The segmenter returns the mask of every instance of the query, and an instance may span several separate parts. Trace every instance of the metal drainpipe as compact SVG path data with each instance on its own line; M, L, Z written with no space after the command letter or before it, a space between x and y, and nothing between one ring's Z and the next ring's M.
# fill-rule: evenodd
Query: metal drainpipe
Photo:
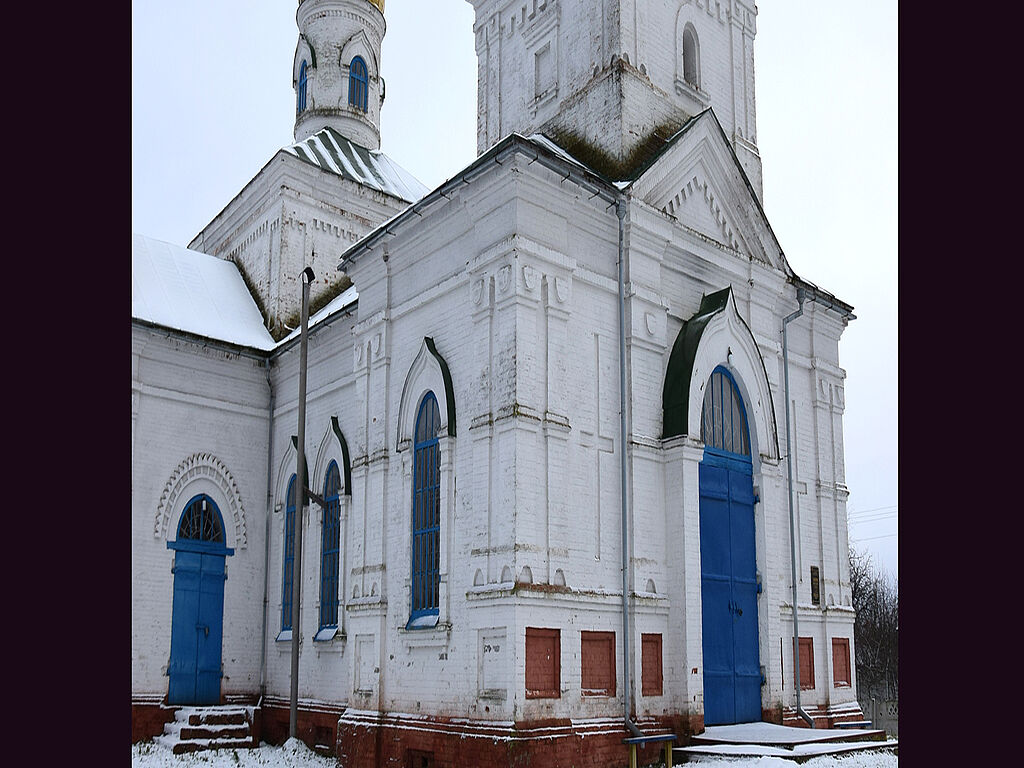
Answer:
M802 306L805 296L803 289L797 289L798 309L783 319L784 386L785 393L786 431L786 443L789 495L789 509L791 545L792 606L794 629L794 663L796 698L796 709L799 716L813 729L814 721L801 707L801 693L799 651L798 613L797 606L796 544L792 458L791 454L790 397L788 355L788 339L787 324L803 314Z
M270 361L269 357L265 360L266 375L270 395L268 425L267 478L267 513L265 519L265 553L263 589L262 624L260 666L260 699L262 700L266 692L266 644L268 605L268 580L270 545L270 522L273 511L272 476L273 434L273 420L275 401L275 395L270 372Z
M628 536L627 460L626 453L627 438L626 427L626 354L625 331L624 262L624 220L626 213L625 197L619 197L616 201L616 213L618 220L618 295L620 398L620 484L621 506L622 573L623 656L624 700L624 718L626 727L635 737L644 735L631 719L631 700L630 649L628 570L629 561Z

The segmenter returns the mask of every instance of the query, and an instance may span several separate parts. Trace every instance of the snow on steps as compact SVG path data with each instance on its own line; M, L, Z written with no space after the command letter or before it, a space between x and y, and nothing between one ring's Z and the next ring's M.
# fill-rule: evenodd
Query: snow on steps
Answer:
M886 751L898 754L898 741L886 739L885 731L866 729L811 729L756 722L744 724L717 726L708 726L703 734L693 737L688 747L677 747L672 750L679 764L701 757L740 758L776 757L799 763L824 755L840 756L860 752Z
M163 735L154 738L154 742L167 746L176 754L221 749L248 749L256 747L252 735L253 712L251 707L223 706L206 707L180 707L175 712L175 721L165 725Z

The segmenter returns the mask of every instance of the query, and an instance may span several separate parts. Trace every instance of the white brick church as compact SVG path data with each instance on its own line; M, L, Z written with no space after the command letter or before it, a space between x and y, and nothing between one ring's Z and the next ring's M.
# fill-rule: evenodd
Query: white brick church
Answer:
M280 150L186 247L132 236L132 740L158 734L176 706L240 702L254 707L264 741L288 736L292 633L299 633L298 735L337 754L343 766L625 765L627 736L672 732L680 745L707 725L765 720L822 727L862 717L856 699L843 444L844 377L837 346L853 307L793 273L763 211L755 113L753 0L473 0L478 68L478 158L435 190L427 189L380 150L381 58L385 0L299 0L293 78L296 94L295 143ZM298 444L301 273L313 269L303 446ZM299 623L292 626L293 580L300 581ZM306 477L297 477L297 450L305 451Z

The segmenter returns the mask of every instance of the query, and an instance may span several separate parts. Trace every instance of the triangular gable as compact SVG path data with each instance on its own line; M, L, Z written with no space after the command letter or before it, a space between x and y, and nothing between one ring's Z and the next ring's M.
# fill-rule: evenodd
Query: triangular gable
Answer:
M722 244L756 260L773 266L789 275L793 274L742 167L711 109L694 118L671 141L658 157L630 186L633 195L655 208L678 219L681 223Z

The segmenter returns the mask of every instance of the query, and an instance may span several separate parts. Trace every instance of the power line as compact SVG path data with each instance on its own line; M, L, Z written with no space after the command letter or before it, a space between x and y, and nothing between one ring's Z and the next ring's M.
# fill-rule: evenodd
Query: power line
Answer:
M864 515L868 513L879 512L885 510L897 510L898 505L894 504L894 505L883 506L881 507L863 510L852 510L848 511L848 516L851 517L860 515Z
M898 516L896 512L889 513L883 513L861 518L848 518L849 525L856 524L874 522L897 518Z
M860 542L870 541L880 539L899 536L897 531L893 533L885 534L868 537L852 537L855 541Z

